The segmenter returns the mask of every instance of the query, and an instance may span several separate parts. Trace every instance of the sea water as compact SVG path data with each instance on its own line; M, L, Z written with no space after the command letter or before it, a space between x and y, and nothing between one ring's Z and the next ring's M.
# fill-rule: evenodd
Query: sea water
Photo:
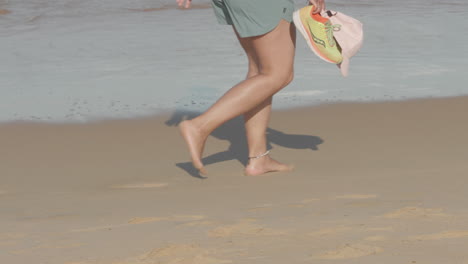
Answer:
M55 122L79 122L105 118L123 118L143 116L176 110L203 111L232 86L245 77L247 61L230 26L218 25L207 0L193 0L194 9L188 10L178 9L173 0L0 0L0 43L0 122L23 120ZM468 10L468 1L464 0L366 0L327 0L327 7L355 17L364 24L365 39L363 49L351 60L350 75L346 78L341 76L336 66L322 61L309 50L302 36L298 34L294 82L274 96L274 108L279 109L330 102L355 101L359 102L468 95L468 67L466 45L468 41L466 17ZM305 5L304 1L296 1L297 8Z

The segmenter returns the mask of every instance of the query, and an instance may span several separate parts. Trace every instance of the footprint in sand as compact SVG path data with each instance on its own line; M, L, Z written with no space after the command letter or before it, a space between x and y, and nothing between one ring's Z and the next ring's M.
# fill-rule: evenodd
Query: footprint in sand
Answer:
M206 218L206 216L200 215L174 215L176 216L162 217L137 217L133 218L128 221L128 224L140 224L152 222L165 221L185 222L188 221L197 221L202 220Z
M315 259L325 259L330 260L349 259L363 257L365 256L374 255L384 251L382 248L374 246L362 244L346 244L346 245L336 250L327 252L323 254L312 257Z
M134 184L117 185L109 187L111 188L114 189L136 189L155 188L160 188L168 186L168 184L166 183L136 183Z
M379 231L394 231L394 228L390 226L386 227L369 227L365 228L365 231L372 231L370 232Z
M288 207L298 208L302 208L305 207L310 204L316 202L320 200L321 199L314 198L311 198L307 199L303 199L302 201L295 203L289 204Z
M93 227L79 229L71 230L71 232L91 232L96 231L111 230L115 228L126 227L133 225L143 224L147 223L164 221L183 222L199 221L205 219L207 216L199 215L174 215L176 216L158 217L136 217L129 220L125 223L119 224L109 225Z
M217 227L208 232L209 237L228 237L241 235L246 236L271 236L284 235L288 232L285 231L272 229L270 228L266 228L260 225L255 223L257 219L242 219L238 223L230 225L225 225Z
M335 235L346 232L350 231L353 229L351 227L341 226L336 226L338 227L324 228L320 229L310 233L308 233L308 236L319 237L326 237Z
M180 224L183 226L190 227L197 226L201 226L214 225L217 223L213 221L204 220L206 221L196 221Z
M252 212L262 212L271 211L273 206L274 205L268 204L263 204L265 205L261 205L251 208L247 209L247 211Z
M62 242L58 244L43 244L36 247L38 249L67 249L78 248L84 245L83 243L73 242Z
M377 195L373 194L350 194L346 195L336 196L332 199L336 200L341 199L349 199L353 200L362 199L368 199L377 198Z
M308 204L316 202L320 200L321 199L315 198L307 198L309 199L304 199L299 203L304 204Z
M165 217L136 217L131 219L128 222L128 224L141 224L145 223L161 221L169 219Z
M441 217L446 217L450 216L450 215L443 213L443 210L439 208L431 208L411 207L405 207L388 213L382 216L381 217L393 219L400 218L420 218Z
M0 234L0 241L3 240L12 240L21 239L27 236L25 233L4 233Z
M169 221L182 222L195 221L199 221L204 219L207 217L204 215L177 215L170 217Z
M220 259L216 257L217 250L203 248L197 245L191 244L176 244L160 248L157 248L137 258L137 261L131 260L128 262L124 262L121 264L128 263L137 264L150 263L173 264L215 264L232 263L231 260Z
M26 237L26 234L22 233L2 233L4 234L0 234L0 246L9 246L17 244L19 241L20 240Z
M231 260L222 259L217 257L221 252L218 250L204 248L194 244L174 244L163 247L154 249L149 252L142 255L110 262L68 262L64 264L101 264L105 263L120 264L147 264L151 263L166 264L223 264L232 263Z
M468 237L468 230L455 230L453 231L446 231L438 233L428 234L416 236L413 236L408 239L412 240L417 240L421 241L436 240L446 239L461 238Z

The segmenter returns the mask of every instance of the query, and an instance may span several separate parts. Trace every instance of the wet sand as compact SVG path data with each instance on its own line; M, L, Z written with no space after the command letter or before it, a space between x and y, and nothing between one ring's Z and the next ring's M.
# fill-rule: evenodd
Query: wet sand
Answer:
M214 132L207 142L204 161L209 172L208 177L200 177L191 167L186 149L176 127L180 121L197 113L178 112L144 119L110 120L84 124L9 123L0 125L0 262L14 264L26 263L111 264L188 263L192 264L227 263L427 263L453 263L468 264L468 213L466 192L468 164L468 123L465 116L468 111L468 97L359 104L333 104L274 112L268 134L273 158L295 165L295 172L273 173L258 177L245 177L242 173L247 154L241 119L235 119Z

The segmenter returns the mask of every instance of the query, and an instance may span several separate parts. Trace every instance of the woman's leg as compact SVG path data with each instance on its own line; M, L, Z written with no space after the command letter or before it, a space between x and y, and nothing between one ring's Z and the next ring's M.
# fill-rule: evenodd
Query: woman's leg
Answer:
M286 21L281 20L277 27L269 33L258 37L244 38L246 44L252 47L259 66L259 74L249 78L241 82L233 87L227 92L211 107L203 114L191 120L182 122L180 125L181 132L189 148L193 164L200 172L204 173L203 165L201 161L201 157L206 139L211 132L225 122L239 115L244 114L254 109L263 103L267 105L272 95L288 84L292 80L295 43L294 27Z
M266 130L268 126L270 118L272 106L272 95L263 102L254 108L248 111L244 115L245 126L249 153L249 157L254 157L266 152L267 143ZM258 159L249 159L249 162L245 170L245 175L258 175L273 171L283 171L292 170L291 166L278 162L269 156L265 156ZM255 53L251 46L244 45L242 39L239 40L247 54L251 53ZM293 24L291 24L291 39L295 45L296 36L295 35L296 32ZM255 57L256 55L252 56L248 56L250 66L250 57ZM259 64L257 61L257 68L261 68ZM251 71L251 67L249 67L249 74ZM291 81L293 76L291 71Z
M245 126L248 145L248 156L255 156L266 151L267 142L266 133L270 117L272 105L272 95L252 110L247 111L244 115ZM245 170L245 175L258 175L273 171L280 171L291 170L290 166L278 162L272 159L268 155L260 159L251 159ZM260 73L260 66L253 47L249 41L240 37L235 30L234 30L242 47L247 55L248 61L248 71L246 79L256 76ZM293 36L293 40L295 40L295 36Z

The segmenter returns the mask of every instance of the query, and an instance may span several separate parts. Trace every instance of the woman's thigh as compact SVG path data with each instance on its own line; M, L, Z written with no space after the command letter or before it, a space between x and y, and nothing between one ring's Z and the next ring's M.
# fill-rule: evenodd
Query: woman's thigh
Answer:
M283 20L281 20L276 28L264 35L255 37L247 38L247 41L252 48L259 65L260 73L265 74L273 74L288 78L293 72L295 49L296 31L293 24Z

